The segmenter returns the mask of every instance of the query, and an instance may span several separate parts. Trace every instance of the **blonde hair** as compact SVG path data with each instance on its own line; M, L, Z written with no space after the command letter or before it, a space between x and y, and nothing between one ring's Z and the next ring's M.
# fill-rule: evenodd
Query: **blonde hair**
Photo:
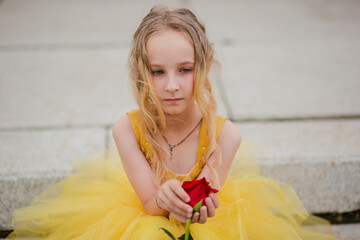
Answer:
M155 134L159 131L164 131L165 127L165 116L158 99L152 81L152 77L150 65L146 50L146 43L150 36L162 30L169 29L179 31L193 43L195 55L194 80L194 89L193 93L198 106L202 114L203 120L207 130L207 136L209 145L204 154L205 162L209 166L217 186L219 182L218 177L214 168L218 167L221 162L221 158L220 149L216 141L216 102L208 76L210 68L215 61L213 48L206 35L205 26L199 22L195 15L189 10L185 8L171 9L165 6L155 6L150 11L143 19L133 37L132 46L128 62L130 70L130 77L134 95L138 105L145 124L145 133L152 151L153 164L152 165L155 175L155 180L157 184L161 184L167 171L166 164L166 152L155 139ZM216 160L212 165L207 162L212 153L216 153Z

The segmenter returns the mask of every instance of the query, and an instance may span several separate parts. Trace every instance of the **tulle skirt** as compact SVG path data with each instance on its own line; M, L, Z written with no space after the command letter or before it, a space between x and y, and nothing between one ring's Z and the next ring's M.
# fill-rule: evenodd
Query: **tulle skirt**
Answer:
M16 228L8 238L54 239L81 239L88 240L92 239L147 240L165 240L170 238L161 228L169 230L178 239L185 231L185 225L172 218L147 215L139 199L128 181L115 148L111 148L105 151L106 157L83 159L76 162L74 174L51 187L40 194L34 199L29 207L15 210L13 216L13 221ZM192 224L190 228L192 237L196 240L295 240L301 239L312 240L330 240L339 239L332 236L330 224L325 220L308 214L294 190L290 185L262 176L251 150L253 144L243 141L238 151L228 178L218 195L220 206L216 211L216 216L211 218L204 224Z

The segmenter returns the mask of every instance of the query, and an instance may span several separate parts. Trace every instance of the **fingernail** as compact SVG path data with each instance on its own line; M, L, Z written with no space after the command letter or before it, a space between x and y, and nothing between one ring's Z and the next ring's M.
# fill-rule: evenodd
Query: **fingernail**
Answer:
M192 213L192 208L188 208L188 210L186 210L190 213Z

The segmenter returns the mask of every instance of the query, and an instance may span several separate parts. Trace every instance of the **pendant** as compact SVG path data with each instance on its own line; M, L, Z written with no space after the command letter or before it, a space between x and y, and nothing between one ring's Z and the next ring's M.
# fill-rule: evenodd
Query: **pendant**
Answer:
M175 147L175 145L170 145L169 143L170 156L170 160L174 159L173 158L173 150Z

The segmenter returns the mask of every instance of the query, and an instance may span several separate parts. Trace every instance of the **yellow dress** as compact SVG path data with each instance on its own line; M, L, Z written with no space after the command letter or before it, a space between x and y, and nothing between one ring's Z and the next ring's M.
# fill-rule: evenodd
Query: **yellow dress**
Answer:
M130 184L123 169L115 147L106 151L106 157L84 159L78 163L76 173L49 188L37 196L27 208L14 210L13 219L16 229L8 238L60 239L64 240L68 239L87 240L93 239L102 240L171 240L160 228L164 228L173 233L176 239L184 233L184 225L175 219L161 216L153 216L147 215L139 199ZM222 189L218 195L220 206L216 211L215 217L209 218L205 224L192 224L190 229L194 240L333 240L337 239L331 233L331 227L327 221L308 214L298 197L290 185L262 176L258 166L250 151L252 147L250 143L243 141L240 146L229 175ZM169 171L166 178L176 178L181 181L196 179L204 164L202 154L207 146L206 129L202 123L198 144L197 163L187 175L178 175ZM143 123L138 110L128 113L132 122L132 126L140 147L149 163L151 164L151 152L146 141ZM217 120L217 136L226 118L219 116Z

